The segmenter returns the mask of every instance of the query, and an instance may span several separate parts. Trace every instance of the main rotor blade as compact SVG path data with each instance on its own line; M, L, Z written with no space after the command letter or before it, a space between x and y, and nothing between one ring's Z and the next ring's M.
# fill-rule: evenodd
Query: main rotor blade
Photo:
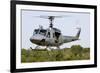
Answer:
M52 19L56 18L60 18L67 17L72 17L70 15L66 15L58 16L44 16L40 15L42 16L33 16L36 17L47 19L54 18Z
M40 16L40 18L50 19L51 18L61 18L63 16Z

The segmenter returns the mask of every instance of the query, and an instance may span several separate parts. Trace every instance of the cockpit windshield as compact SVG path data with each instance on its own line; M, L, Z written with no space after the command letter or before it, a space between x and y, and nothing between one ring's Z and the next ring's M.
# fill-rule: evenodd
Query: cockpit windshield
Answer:
M45 29L41 29L39 32L39 34L44 35L46 35L46 30Z
M36 34L46 35L46 30L44 29L35 29L33 35Z
M33 33L33 35L38 33L39 31L39 29L35 29Z

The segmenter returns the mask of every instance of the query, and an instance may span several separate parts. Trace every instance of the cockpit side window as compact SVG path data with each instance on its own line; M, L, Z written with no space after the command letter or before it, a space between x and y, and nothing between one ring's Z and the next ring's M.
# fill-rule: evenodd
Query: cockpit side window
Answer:
M50 32L48 32L47 35L47 37L51 38L50 37Z

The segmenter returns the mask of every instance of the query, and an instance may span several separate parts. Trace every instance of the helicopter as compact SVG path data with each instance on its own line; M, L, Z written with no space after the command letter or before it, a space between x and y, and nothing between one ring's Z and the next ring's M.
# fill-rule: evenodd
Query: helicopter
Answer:
M41 16L43 17L39 16L42 18L49 19L50 24L48 25L50 25L49 28L45 29L44 30L43 26L41 26L37 29L34 29L34 30L33 34L30 38L31 43L38 45L34 48L37 49L40 47L38 46L46 46L47 51L48 50L49 50L53 49L50 47L55 47L60 50L60 46L65 43L73 42L74 41L79 40L80 32L81 32L81 28L77 28L78 30L77 34L74 36L68 36L62 35L61 30L57 28L54 28L53 26L53 22L55 18L58 18L62 16L43 16L45 17Z

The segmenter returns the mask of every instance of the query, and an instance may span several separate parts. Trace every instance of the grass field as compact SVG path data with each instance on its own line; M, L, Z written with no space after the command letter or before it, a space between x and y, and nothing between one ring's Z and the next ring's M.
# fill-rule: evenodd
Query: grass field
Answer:
M86 60L90 59L90 48L84 48L79 45L74 45L70 48L64 48L60 50L55 49L50 51L49 51L45 49L39 49L35 50L37 49L29 50L30 49L26 50L25 48L22 48L21 53L21 61L22 63L26 63L29 62L27 63L32 62L41 62L56 61L63 61L78 60Z

